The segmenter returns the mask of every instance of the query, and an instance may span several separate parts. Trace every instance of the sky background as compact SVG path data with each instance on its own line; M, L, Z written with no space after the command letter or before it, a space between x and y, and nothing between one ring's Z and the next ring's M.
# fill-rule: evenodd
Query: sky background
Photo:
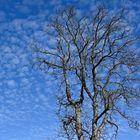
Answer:
M94 9L96 4L103 2L106 7L111 10L117 9L122 5L126 7L128 11L128 20L133 23L131 26L135 31L135 32L139 33L140 23L140 0L104 0L100 1L94 0L0 0L0 140L57 140L56 136L58 132L58 128L59 124L55 113L56 109L55 96L57 83L44 73L32 68L33 64L32 58L32 54L29 46L31 45L33 38L41 42L45 39L43 30L45 30L48 22L49 17L53 15L56 10L69 4L74 5L80 10L90 10ZM117 140L140 140L140 132L135 131L127 127L123 121L121 126L119 134ZM140 117L140 109L138 106L135 110L136 117ZM53 40L46 40L51 44L53 45ZM60 140L62 138L57 138Z

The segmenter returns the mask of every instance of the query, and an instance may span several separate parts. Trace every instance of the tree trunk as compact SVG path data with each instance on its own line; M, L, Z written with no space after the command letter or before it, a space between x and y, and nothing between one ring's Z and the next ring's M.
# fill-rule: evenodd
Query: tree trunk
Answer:
M84 140L83 132L82 129L81 118L80 114L81 116L81 111L80 107L76 107L75 109L76 117L76 131L78 139L79 140Z
M98 131L97 125L98 111L98 107L97 98L96 100L97 96L94 96L94 102L93 100L94 104L92 105L93 107L93 114L92 127L92 135L90 139L91 140L99 140ZM94 90L96 93L96 88L94 86ZM98 94L96 94L96 95L97 95Z
M92 130L93 128L92 133L92 137L91 135L90 140L99 140L99 137L97 129L97 124L95 123L91 124L93 125L92 128L93 126Z
M89 139L92 140L99 140L97 136L93 136Z

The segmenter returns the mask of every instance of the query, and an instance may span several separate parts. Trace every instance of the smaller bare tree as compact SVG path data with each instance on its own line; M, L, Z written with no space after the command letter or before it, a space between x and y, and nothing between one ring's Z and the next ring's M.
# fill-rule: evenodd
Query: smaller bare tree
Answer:
M137 129L139 127L139 123L133 118L127 114L126 108L129 107L139 99L139 89L140 79L139 74L140 64L140 60L137 47L135 47L135 42L138 38L134 36L134 33L126 21L123 15L124 11L122 10L115 13L110 12L102 7L97 7L97 11L85 16L78 16L75 8L71 7L63 10L56 16L52 18L49 27L48 39L50 38L54 40L54 45L43 47L34 47L37 54L36 59L41 69L49 71L50 69L53 76L57 76L61 82L61 96L58 97L59 107L59 116L64 130L68 140L76 139L81 140L88 139L93 140L97 140L105 138L105 133L107 129L116 135L118 130L118 124L115 118L123 118L127 120L129 124L129 126ZM115 133L109 128L110 127L115 129Z

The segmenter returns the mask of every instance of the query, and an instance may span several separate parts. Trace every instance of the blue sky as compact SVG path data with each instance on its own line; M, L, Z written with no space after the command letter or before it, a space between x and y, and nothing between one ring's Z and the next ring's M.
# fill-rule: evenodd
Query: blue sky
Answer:
M55 96L57 83L53 82L51 78L38 70L32 69L32 54L30 50L29 46L34 38L40 42L44 39L43 32L47 25L47 21L51 15L53 15L54 11L59 8L70 4L74 4L77 8L87 10L91 10L95 8L95 4L100 2L97 0L31 0L0 0L0 140L57 140L55 137L58 131L58 121L55 114L56 109L55 100ZM140 24L139 25L140 17L140 0L131 1L133 0L116 0L112 1L102 0L106 7L107 7L111 10L116 9L125 3L125 6L128 10L128 20L134 23L130 25L132 26L136 32L139 32ZM138 132L128 128L125 123L120 121L122 124L118 138L118 140L140 140L140 132ZM138 106L135 112L136 116L140 116L140 109ZM53 44L53 40L49 40L49 44Z

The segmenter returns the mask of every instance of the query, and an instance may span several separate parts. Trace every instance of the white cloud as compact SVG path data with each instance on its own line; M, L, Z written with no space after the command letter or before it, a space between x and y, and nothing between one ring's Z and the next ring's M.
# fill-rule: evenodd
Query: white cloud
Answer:
M10 88L15 88L16 86L16 82L13 80L9 80L8 79L7 84L9 87Z
M31 1L27 0L23 0L23 4L28 5L40 5L44 4L44 1L42 0L37 0Z
M29 7L25 5L18 4L16 7L19 12L26 14L30 13L31 11Z
M4 11L0 11L0 21L3 22L6 20L6 15Z

